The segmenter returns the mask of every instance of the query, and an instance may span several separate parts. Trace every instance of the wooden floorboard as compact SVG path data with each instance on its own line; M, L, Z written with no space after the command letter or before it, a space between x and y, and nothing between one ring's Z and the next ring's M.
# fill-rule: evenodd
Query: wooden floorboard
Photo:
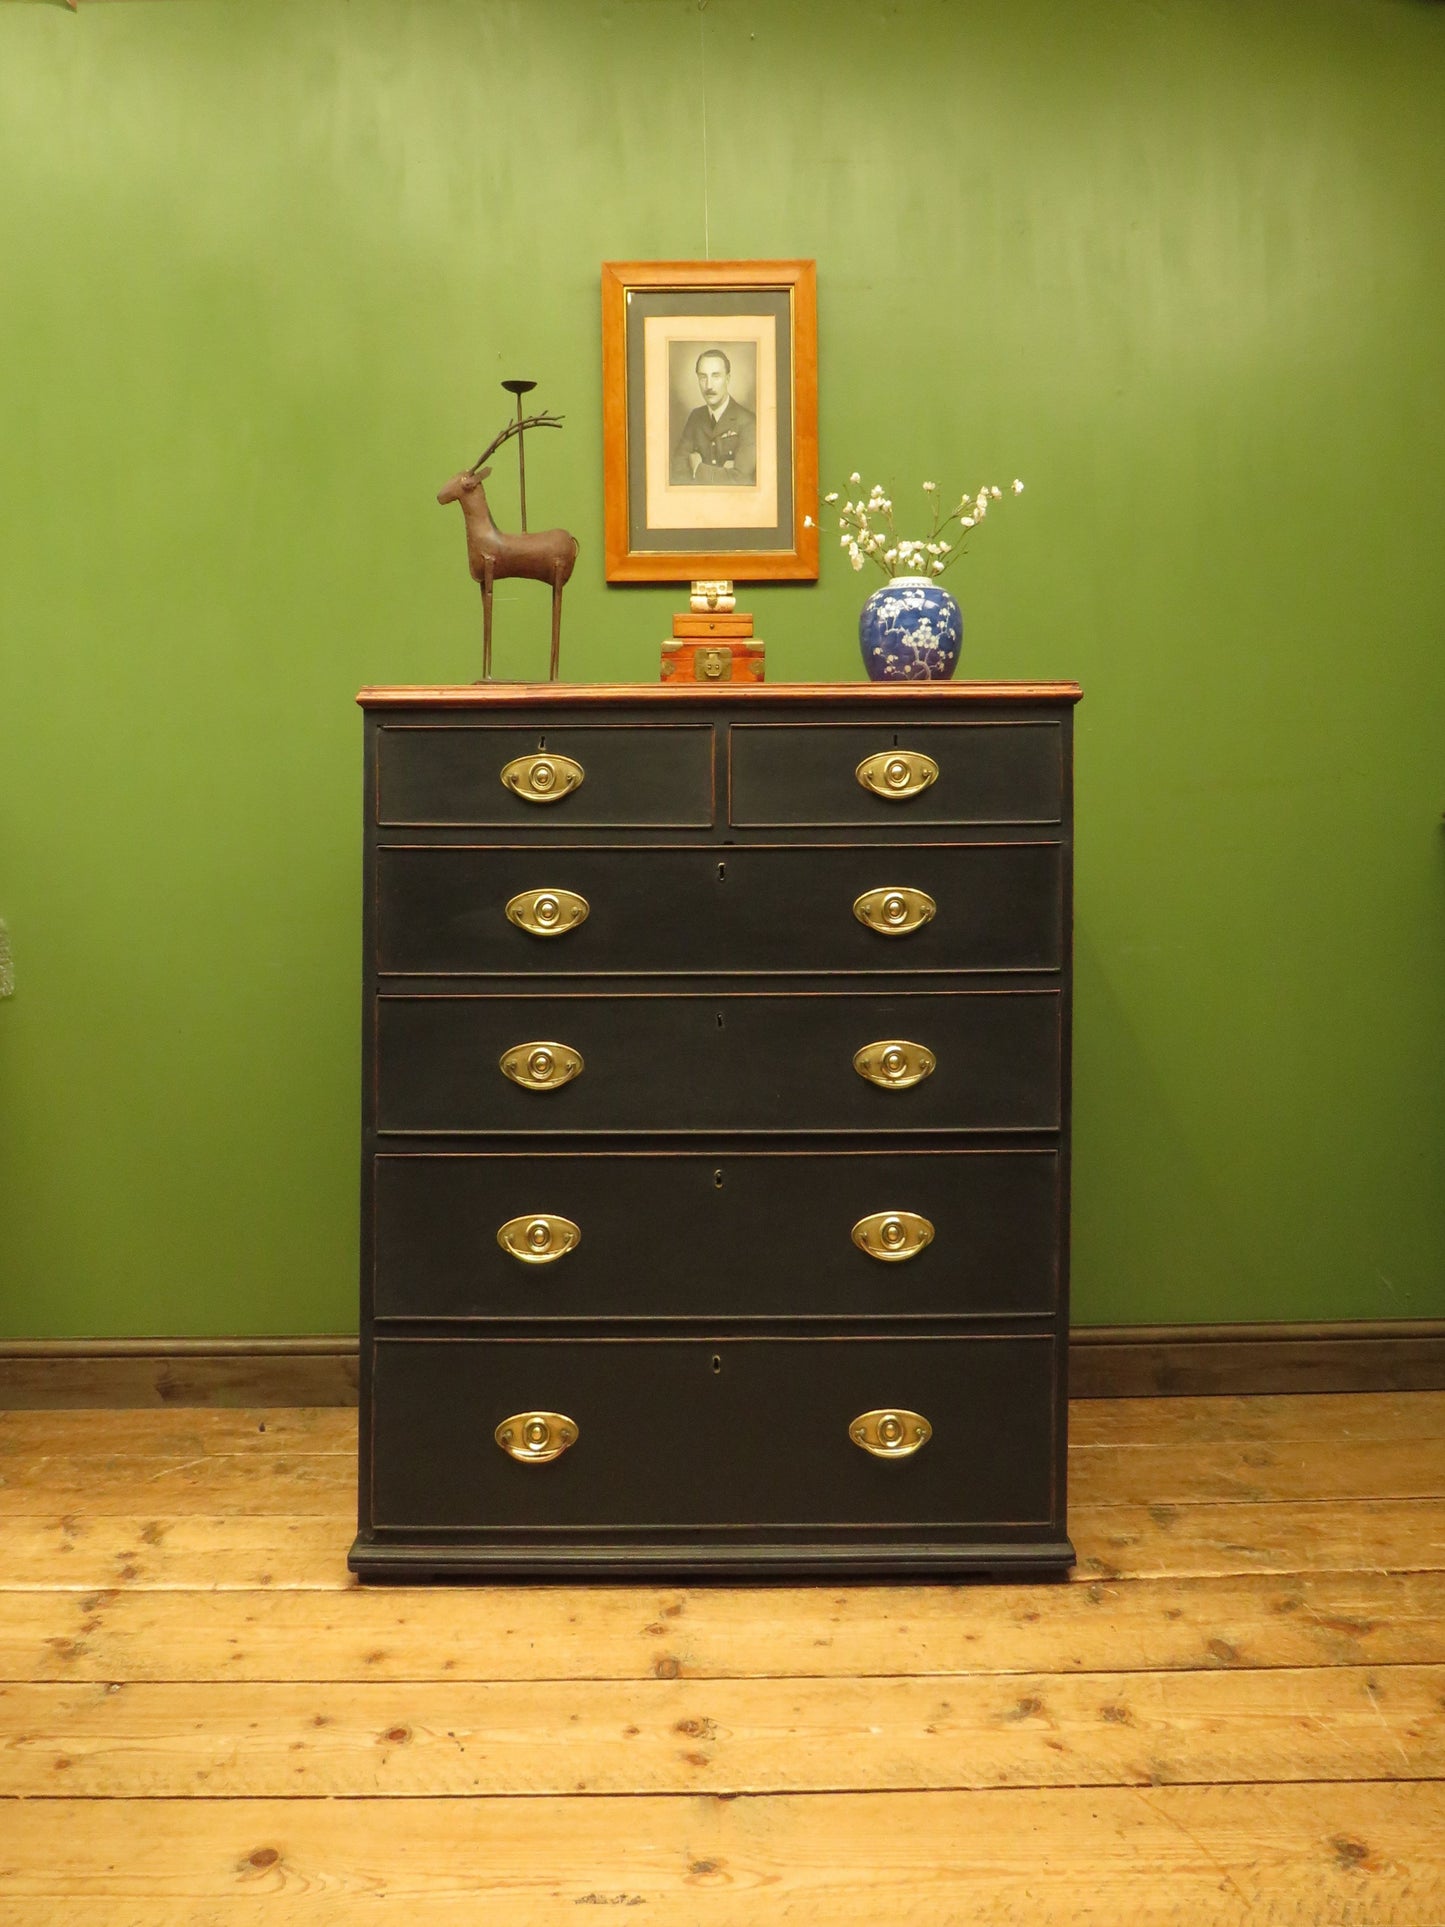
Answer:
M241 1681L620 1680L742 1678L856 1678L996 1673L1431 1664L1445 1662L1445 1573L1295 1573L1216 1579L1130 1579L1070 1585L802 1589L595 1587L204 1591L0 1589L0 1681Z
M1089 1402L1076 1407L1070 1523L1081 1562L1069 1583L999 1586L358 1588L344 1567L353 1527L355 1414L344 1409L0 1413L0 1922L6 1927L333 1927L403 1912L437 1927L547 1927L603 1906L671 1927L793 1922L830 1927L895 1918L931 1927L1445 1927L1445 1395L1422 1393Z

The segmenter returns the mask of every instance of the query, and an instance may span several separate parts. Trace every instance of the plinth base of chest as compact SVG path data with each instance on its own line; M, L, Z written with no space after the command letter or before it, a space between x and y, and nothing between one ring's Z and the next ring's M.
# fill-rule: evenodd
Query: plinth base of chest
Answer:
M962 1545L879 1543L745 1545L709 1544L571 1547L422 1544L388 1544L358 1537L351 1550L347 1565L365 1583L413 1584L430 1580L478 1580L496 1583L537 1579L583 1581L647 1579L667 1582L870 1579L1027 1581L1065 1579L1076 1554L1067 1537L1026 1544L993 1541Z

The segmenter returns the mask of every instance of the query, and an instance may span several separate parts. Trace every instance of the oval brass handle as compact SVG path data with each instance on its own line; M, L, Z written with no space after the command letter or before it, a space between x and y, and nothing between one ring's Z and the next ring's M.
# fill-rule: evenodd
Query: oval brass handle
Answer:
M876 753L860 762L856 770L857 781L869 792L889 800L909 800L925 791L939 776L939 765L931 758L918 752L895 750Z
M570 1220L549 1214L535 1214L515 1218L502 1225L496 1234L499 1245L512 1256L527 1264L544 1264L553 1262L574 1249L580 1242L580 1228Z
M855 1443L875 1457L893 1459L910 1456L928 1442L932 1435L932 1427L920 1414L900 1408L869 1411L857 1417L850 1426L850 1436Z
M506 764L500 772L500 780L512 793L531 803L553 803L576 790L584 780L583 767L573 759L555 754L536 754L514 759Z
M854 902L853 911L856 918L871 930L892 937L910 934L932 920L937 910L936 902L928 893L912 888L896 887L876 889L860 895Z
M577 1424L565 1415L553 1412L534 1411L516 1414L504 1420L495 1428L494 1439L498 1446L516 1461L523 1463L546 1463L556 1459L576 1442L578 1435Z
M860 1076L881 1088L899 1090L912 1087L931 1075L936 1066L936 1057L925 1047L907 1040L889 1039L866 1045L854 1055L853 1066Z
M509 1049L500 1060L500 1068L507 1077L523 1088L531 1090L551 1090L566 1084L583 1071L584 1063L581 1054L572 1047L549 1041L524 1042Z
M586 899L573 892L561 889L540 888L516 894L506 903L505 914L511 922L534 936L553 937L565 934L579 926L589 915L590 907Z
M904 1211L876 1213L862 1219L853 1227L851 1235L854 1243L869 1256L884 1262L902 1262L920 1253L934 1239L934 1225L920 1214Z

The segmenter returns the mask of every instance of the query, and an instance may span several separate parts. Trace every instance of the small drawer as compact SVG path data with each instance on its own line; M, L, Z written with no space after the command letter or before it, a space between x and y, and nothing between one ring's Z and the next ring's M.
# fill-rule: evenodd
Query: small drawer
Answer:
M1061 998L1057 990L780 995L381 995L376 1001L376 1125L384 1133L473 1133L981 1130L1053 1130L1059 1127L1061 1103ZM916 1081L877 1085L854 1065L862 1052L874 1069L893 1043L917 1048L900 1052L903 1079L921 1050L934 1067Z
M950 970L961 971L1058 970L1063 959L1062 858L1058 842L961 845L678 848L383 846L376 851L376 967L382 975L705 973ZM538 925L533 904L545 893L553 894Z
M739 827L881 825L906 836L917 826L1056 823L1062 820L1064 800L1063 725L1055 720L898 725L858 724L781 725L735 724L729 728L729 821ZM907 779L894 794L884 778L881 794L859 777L860 765L924 758L938 773L920 789Z
M788 1529L816 1539L841 1529L940 1527L958 1530L1044 1525L1055 1513L1052 1466L1055 1343L1047 1337L834 1338L806 1339L376 1340L372 1390L371 1517L377 1528L462 1529L478 1535L564 1528L581 1539L613 1530L705 1526L723 1533ZM854 1441L854 1428L865 1414L891 1411L918 1414L932 1431L926 1445L906 1456L880 1459ZM531 1413L549 1414L553 1437L570 1431L571 1440L557 1456L520 1463L495 1440L498 1427Z
M377 728L375 820L383 826L501 826L566 833L566 826L703 828L713 824L713 731L709 725L590 725L548 726L387 723Z
M1061 1208L1058 1154L1021 1149L965 1152L572 1154L385 1154L373 1161L373 1304L377 1318L532 1319L621 1318L868 1318L1048 1315L1057 1303Z

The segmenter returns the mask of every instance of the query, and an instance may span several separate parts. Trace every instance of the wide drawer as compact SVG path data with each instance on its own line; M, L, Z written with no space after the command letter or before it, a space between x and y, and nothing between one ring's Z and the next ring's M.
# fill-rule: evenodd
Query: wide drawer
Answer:
M1061 998L1057 991L871 993L588 995L382 995L376 999L375 1118L385 1133L994 1130L1056 1129L1061 1112ZM855 1055L893 1041L928 1051L936 1068L910 1087L879 1087L855 1070ZM502 1071L504 1058L521 1073L535 1056L540 1069L580 1061L581 1069L566 1083L529 1089Z
M376 853L376 966L381 974L464 974L934 970L1053 970L1062 964L1061 850L1057 842L1014 844L709 848L382 846ZM537 920L530 903L552 891L563 908L544 906L551 922L531 931L507 912ZM932 914L914 898L895 906L898 893L918 893L932 900ZM904 923L897 931L886 922L890 912Z
M565 825L707 827L713 822L713 729L706 724L632 726L607 724L546 727L511 725L390 723L377 728L375 820L382 825L497 825L554 830ZM503 771L534 759L548 766L540 776L528 766L516 771L514 788L503 780ZM573 788L565 763L580 773Z
M1057 1302L1061 1210L1058 1156L1053 1151L1003 1150L952 1152L465 1154L385 1154L374 1159L373 1304L378 1318L875 1318L1048 1314ZM867 1220L907 1213L900 1232L867 1226ZM527 1235L538 1224L541 1256ZM898 1238L904 1255L891 1254L888 1239Z
M729 821L736 826L761 827L810 824L827 826L884 825L905 836L918 826L1060 822L1064 804L1064 730L1056 720L919 724L733 724L729 730ZM860 765L875 757L891 759L900 754L925 757L937 768L936 778L916 793L878 794L859 779Z
M1052 1462L1055 1345L1049 1338L965 1338L504 1341L378 1339L374 1352L370 1472L374 1527L512 1532L620 1528L636 1533L683 1525L741 1532L786 1528L818 1536L840 1527L1041 1525L1054 1515ZM535 1411L564 1417L575 1431L575 1443L551 1460L520 1464L495 1442L502 1421ZM853 1441L853 1426L863 1415L886 1410L919 1414L933 1430L927 1443L908 1457L878 1459Z

